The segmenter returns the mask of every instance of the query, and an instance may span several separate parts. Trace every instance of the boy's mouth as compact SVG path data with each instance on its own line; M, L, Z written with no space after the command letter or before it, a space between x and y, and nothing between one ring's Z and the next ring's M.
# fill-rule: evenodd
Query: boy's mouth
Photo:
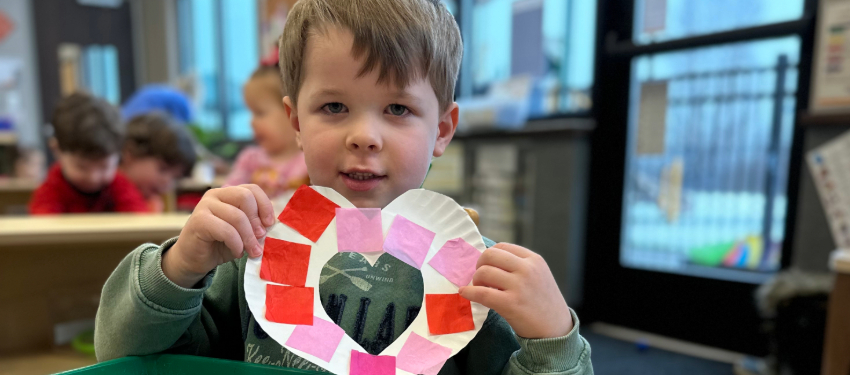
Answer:
M362 171L352 170L345 172L340 172L340 175L348 188L354 191L367 191L376 187L382 180L386 178L386 175L382 175L369 171Z

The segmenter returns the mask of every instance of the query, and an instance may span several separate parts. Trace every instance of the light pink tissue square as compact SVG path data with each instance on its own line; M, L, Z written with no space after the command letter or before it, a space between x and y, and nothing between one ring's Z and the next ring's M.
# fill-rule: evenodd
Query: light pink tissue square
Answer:
M381 209L377 208L366 208L362 209L354 208L336 208L336 219L338 250L340 252L357 252L361 253L382 251L383 240L381 214Z
M303 325L298 325L290 336L286 342L286 346L303 351L327 362L331 360L345 333L342 328L331 322L313 316L313 326Z
M396 358L396 364L398 368L415 374L436 375L442 367L448 358L450 358L452 353L451 349L432 342L413 332L412 332L403 346Z
M422 265L436 234L433 232L419 225L414 223L400 215L397 215L390 227L386 238L383 244L383 250L417 269L421 269Z
M468 285L471 281L476 268L477 262L482 253L476 248L460 238L447 241L447 242L428 263L430 265L448 280L459 287Z

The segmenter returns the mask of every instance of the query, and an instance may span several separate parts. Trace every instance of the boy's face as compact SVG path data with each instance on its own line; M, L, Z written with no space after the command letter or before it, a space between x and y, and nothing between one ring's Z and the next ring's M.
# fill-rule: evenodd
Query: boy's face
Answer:
M146 199L166 193L170 191L174 188L175 181L183 175L183 168L180 166L169 165L163 160L159 158L150 156L146 157L134 157L125 154L124 159L121 164L122 171L136 186Z
M96 193L113 182L117 170L119 159L119 155L115 154L102 158L92 159L74 153L59 151L56 155L64 176L68 182L79 190L86 193Z
M426 78L411 81L402 91L393 83L377 83L379 74L378 68L358 78L365 56L355 60L350 53L354 38L349 31L329 26L326 32L316 34L309 39L305 46L301 85L296 109L289 97L283 99L304 154L311 183L333 188L359 208L382 208L408 190L418 188L424 180L432 156L441 156L452 137L457 125L457 106L454 102L445 110L441 111L433 88Z

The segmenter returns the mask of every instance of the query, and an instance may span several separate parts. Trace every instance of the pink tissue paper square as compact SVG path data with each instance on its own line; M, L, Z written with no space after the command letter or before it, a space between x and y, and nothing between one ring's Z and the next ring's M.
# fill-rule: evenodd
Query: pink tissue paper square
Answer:
M383 250L417 269L421 269L423 263L432 242L436 234L433 232L399 215L397 215L390 227L386 238L383 244Z
M362 209L354 208L336 208L336 219L338 250L340 252L377 252L382 251L383 237L381 215L381 209L377 208L366 208Z
M451 349L432 342L413 332L412 332L400 351L396 359L398 368L414 374L436 375L453 352Z
M392 375L396 374L396 357L390 356L377 356L353 350L351 352L350 371L350 375Z
M328 362L332 359L333 355L340 343L342 338L345 333L343 329L331 322L313 316L313 326L303 325L298 325L287 340L286 345L292 348L300 350Z
M447 241L447 242L428 263L430 265L448 280L459 287L468 285L472 280L476 267L477 262L482 253L476 248L460 238Z

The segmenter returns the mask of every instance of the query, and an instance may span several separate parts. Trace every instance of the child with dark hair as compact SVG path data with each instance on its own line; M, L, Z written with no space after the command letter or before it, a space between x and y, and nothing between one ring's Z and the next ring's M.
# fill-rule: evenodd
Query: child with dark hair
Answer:
M176 180L189 174L196 161L196 155L192 138L186 129L165 113L153 112L133 117L127 124L126 135L123 148L120 169L135 185L149 203L153 211L161 211L161 195L172 190Z
M48 143L57 160L49 171L45 181L34 193L30 203L30 214L84 213L89 212L147 212L148 208L142 196L130 180L118 172L119 156L123 140L124 131L118 110L105 101L85 93L75 93L62 99L54 110L52 121L54 135Z

